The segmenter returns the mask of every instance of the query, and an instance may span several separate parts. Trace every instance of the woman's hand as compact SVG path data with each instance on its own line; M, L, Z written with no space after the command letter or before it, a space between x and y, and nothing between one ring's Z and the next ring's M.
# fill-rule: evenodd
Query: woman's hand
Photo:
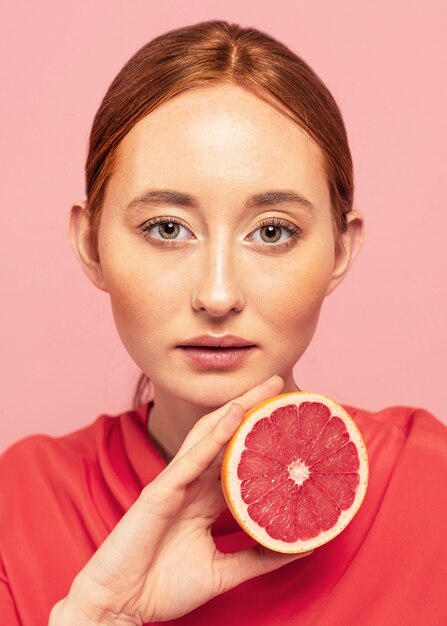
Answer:
M218 479L223 448L238 427L245 412L263 400L280 393L284 384L283 379L278 376L255 387L199 420L191 430L174 459L143 491L74 580L68 596L53 607L49 624L53 626L75 624L107 624L140 626L147 622L169 620L183 615L216 596L251 578L278 568L311 552L291 555L273 552L260 546L253 547L237 553L224 554L218 551L211 535L211 525L226 506Z

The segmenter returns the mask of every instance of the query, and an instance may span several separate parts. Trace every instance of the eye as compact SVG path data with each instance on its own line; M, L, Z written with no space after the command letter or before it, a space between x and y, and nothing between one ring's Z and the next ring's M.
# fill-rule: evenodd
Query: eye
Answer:
M143 237L147 239L154 240L161 245L168 244L169 246L169 241L177 241L180 239L176 236L181 228L186 229L177 218L169 217L165 217L161 218L155 218L147 221L140 227L140 231L143 233ZM160 238L156 236L151 232L156 227L158 227L155 232L158 232L162 237Z
M261 222L259 226L254 232L260 231L261 237L261 244L268 243L274 243L276 248L283 248L293 244L302 235L302 231L296 226L288 221L277 218L269 218ZM280 239L282 235L282 231L288 232L289 236L286 240L278 244L277 243Z
M260 231L261 237L261 241L255 239L255 243L259 243L263 246L282 249L291 245L302 235L302 231L295 225L285 220L278 218L270 218L262 221L253 233ZM187 227L182 225L181 221L173 217L161 217L149 220L143 224L140 228L144 238L152 241L158 245L174 245L169 243L186 240L177 236L181 228L189 230ZM282 231L288 233L290 237L278 244L277 242L281 239ZM159 237L153 233L157 233L161 236Z

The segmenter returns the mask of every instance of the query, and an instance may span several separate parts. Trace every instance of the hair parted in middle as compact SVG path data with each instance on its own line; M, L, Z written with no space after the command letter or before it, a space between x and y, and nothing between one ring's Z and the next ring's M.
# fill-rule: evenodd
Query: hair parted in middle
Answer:
M85 168L86 180L86 208L91 227L91 245L97 250L97 237L107 182L119 164L119 144L135 124L167 101L187 90L208 87L221 84L234 84L249 90L295 122L321 149L324 159L324 169L330 193L332 219L336 244L346 228L346 214L352 209L354 188L352 160L345 127L340 110L325 84L304 60L285 45L271 36L252 27L246 27L220 20L212 20L178 28L157 36L138 50L123 67L111 83L95 115L90 135L88 154ZM141 405L149 380L143 373L138 382L133 401L134 407Z

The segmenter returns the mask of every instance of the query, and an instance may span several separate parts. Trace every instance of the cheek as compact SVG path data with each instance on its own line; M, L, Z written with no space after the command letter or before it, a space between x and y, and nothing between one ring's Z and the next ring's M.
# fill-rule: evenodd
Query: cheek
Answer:
M274 284L265 284L264 291L258 305L260 314L267 319L276 335L286 337L293 333L295 338L303 337L314 331L332 274L333 268L333 257L329 247L303 255L299 255L284 267Z
M160 332L173 310L177 299L178 287L171 282L177 276L178 281L178 272L171 272L161 271L156 262L147 255L136 249L133 241L127 247L124 241L122 245L104 247L104 251L101 257L102 269L110 296L113 314L119 335L128 349L133 344L139 344L154 337L154 333Z
M166 332L173 309L172 301L164 294L169 294L169 290L151 271L126 273L122 267L114 271L113 279L109 281L109 288L112 310L116 328L123 345L132 359L142 371L151 372L152 367L157 371L163 364L163 355L159 353L160 340ZM172 341L172 337L167 336L165 340Z
M109 290L114 317L119 331L128 335L135 334L141 339L144 334L150 336L152 332L159 332L163 326L162 322L166 322L176 303L175 288L165 276L157 274L152 271L139 272L137 276L135 272L123 274L121 269L113 274L113 279L109 281Z

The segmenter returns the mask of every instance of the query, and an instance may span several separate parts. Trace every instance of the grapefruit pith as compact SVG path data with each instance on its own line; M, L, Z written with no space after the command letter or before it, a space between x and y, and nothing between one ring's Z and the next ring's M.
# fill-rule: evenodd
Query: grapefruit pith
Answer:
M224 495L229 508L239 525L261 545L280 552L297 553L311 550L335 538L352 520L364 499L369 475L367 449L357 425L343 407L329 397L313 392L290 392L271 397L249 410L226 447L222 461L221 482Z

